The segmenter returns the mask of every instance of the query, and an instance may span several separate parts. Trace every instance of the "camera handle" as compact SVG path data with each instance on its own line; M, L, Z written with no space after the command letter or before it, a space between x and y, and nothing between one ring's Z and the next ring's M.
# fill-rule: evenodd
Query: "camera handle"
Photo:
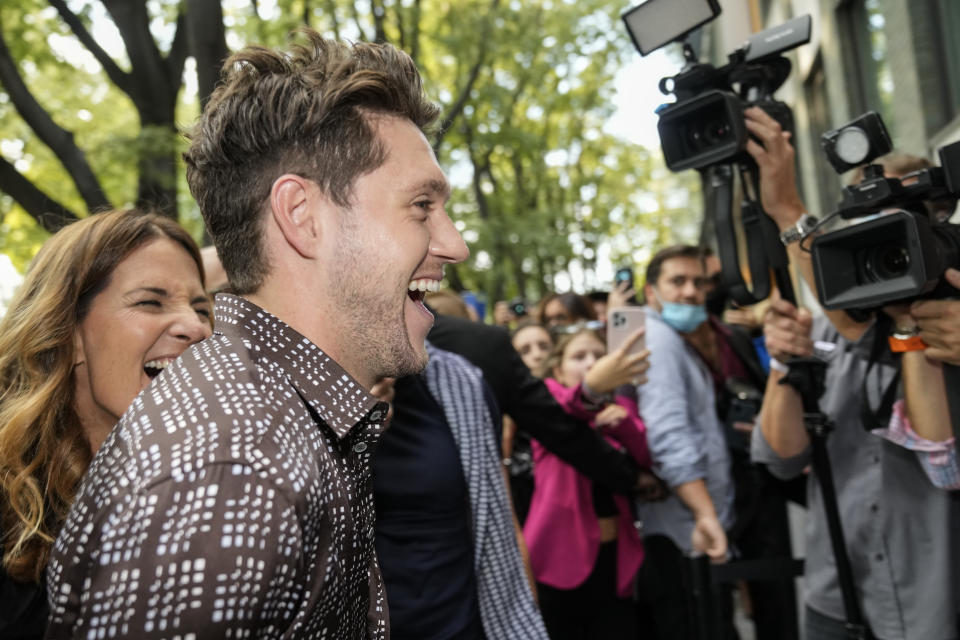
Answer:
M813 470L820 484L829 536L837 570L845 614L845 635L852 640L869 640L873 638L864 622L858 603L851 564L845 545L834 482L827 447L827 437L833 429L833 421L819 409L819 399L824 390L827 363L816 357L790 359L788 372L779 384L789 384L800 394L803 408L803 421L811 441Z
M714 165L705 168L702 173L706 197L706 215L713 221L716 233L723 281L734 301L742 305L754 304L768 297L771 289L770 273L773 272L774 280L783 298L793 302L795 297L788 267L789 263L785 248L780 241L776 224L763 210L755 195L759 180L757 166L750 160L742 160L738 163ZM733 211L734 166L739 170L742 185L741 218L752 285L752 289L747 286L739 267L739 245Z

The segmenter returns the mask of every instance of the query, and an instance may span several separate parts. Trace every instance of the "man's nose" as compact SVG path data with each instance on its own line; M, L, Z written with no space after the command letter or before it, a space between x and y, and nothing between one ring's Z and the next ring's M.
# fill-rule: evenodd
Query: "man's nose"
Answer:
M430 246L430 254L448 263L459 263L465 261L469 256L469 250L460 234L457 230L449 216L444 212L443 216L438 217L436 226L432 234Z

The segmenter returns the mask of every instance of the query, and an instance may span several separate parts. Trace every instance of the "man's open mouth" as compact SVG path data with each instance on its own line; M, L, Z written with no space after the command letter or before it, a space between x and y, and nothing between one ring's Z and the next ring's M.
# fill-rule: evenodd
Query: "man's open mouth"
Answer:
M440 290L440 281L432 279L422 278L421 279L411 280L408 286L408 296L415 302L422 303L426 292L436 292Z

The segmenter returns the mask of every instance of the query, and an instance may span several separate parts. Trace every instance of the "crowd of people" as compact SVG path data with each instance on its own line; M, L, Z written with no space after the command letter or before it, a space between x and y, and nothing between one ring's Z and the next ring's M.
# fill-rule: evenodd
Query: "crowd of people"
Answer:
M460 297L440 289L445 265L464 261L469 251L444 209L451 189L425 136L439 112L426 98L413 60L388 44L341 44L308 31L286 52L252 46L232 56L190 139L186 175L214 246L202 251L175 222L137 209L97 213L56 233L39 252L0 325L0 634L5 638L252 638L665 639L736 638L732 595L737 592L759 640L800 638L793 575L756 571L702 590L690 581L693 561L770 563L791 557L787 502L806 504L805 638L849 638L851 607L841 592L823 511L824 485L809 469L810 447L800 395L783 381L792 358L817 354L828 362L823 409L837 427L827 440L854 585L852 606L867 635L885 640L957 640L960 605L960 551L951 536L960 514L960 479L942 366L960 364L960 300L928 300L892 306L863 320L833 310L817 317L780 298L752 310L729 306L715 256L699 246L658 247L638 291L627 281L600 295L550 294L522 317L498 303L492 325L472 316ZM775 120L755 107L745 112L765 210L784 231L807 214L794 185L793 148ZM642 293L644 325L613 347L605 340L608 314L638 304ZM812 267L800 235L783 235L792 264L814 290ZM960 291L960 272L950 269L943 277ZM719 614L704 621L704 598Z

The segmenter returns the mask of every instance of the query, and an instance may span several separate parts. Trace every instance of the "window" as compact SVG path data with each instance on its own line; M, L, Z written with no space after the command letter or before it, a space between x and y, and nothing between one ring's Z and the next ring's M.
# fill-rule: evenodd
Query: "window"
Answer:
M880 0L854 0L843 6L840 16L844 30L848 36L845 54L848 60L852 91L852 113L859 113L871 110L879 112L893 138L895 123L893 109L895 86L889 62L889 48L886 30L887 22Z

